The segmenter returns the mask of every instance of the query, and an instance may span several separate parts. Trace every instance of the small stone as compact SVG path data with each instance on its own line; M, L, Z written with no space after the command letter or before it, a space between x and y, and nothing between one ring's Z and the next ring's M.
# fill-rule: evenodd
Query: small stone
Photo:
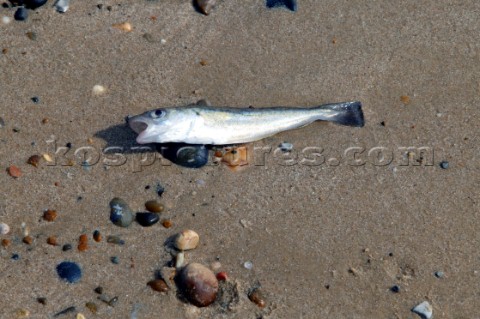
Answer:
M179 252L175 257L175 268L178 269L184 266L185 264L185 254L182 250L182 252Z
M111 200L110 205L111 212L110 215L110 220L116 225L122 227L127 227L133 222L134 216L132 211L126 202L119 198L115 198Z
M102 95L106 92L106 88L104 86L100 85L94 85L93 89L92 90L93 95L98 96Z
M107 236L107 243L110 243L120 245L124 245L125 243L126 242L119 237L117 236L108 235L110 236Z
M6 16L2 16L2 23L5 24L9 24L12 20L10 17Z
M30 312L26 309L20 309L16 311L16 318L19 319L24 318L28 318L30 316Z
M9 233L10 232L10 228L8 224L4 223L0 223L0 235L5 235Z
M216 3L216 0L196 0L196 5L200 11L201 12L206 15L210 14L211 11L214 7Z
M440 271L437 271L434 273L435 277L439 278L443 278L444 276L444 272Z
M78 313L76 316L76 319L86 319L86 318L82 313Z
M136 220L141 226L146 227L152 226L158 222L160 218L158 214L149 212L144 212L146 213L136 213Z
M69 283L76 283L80 280L82 276L82 272L80 267L77 263L73 262L66 261L61 263L60 263L56 268L58 276L63 280L64 280Z
M100 231L96 230L93 233L93 238L96 242L100 242L102 239L102 237Z
M25 0L24 2L27 8L34 10L46 4L48 0Z
M156 186L156 192L159 197L161 197L163 194L165 190L165 189L159 182Z
M14 165L11 165L7 170L8 174L12 177L15 178L19 178L22 174L21 169Z
M34 32L30 31L26 33L26 35L30 40L35 41L37 38L37 34ZM39 101L38 97L33 97L32 100L34 103L38 103Z
M32 32L28 32L26 33L27 37L28 37L32 40L36 40L36 33ZM35 96L31 98L32 102L36 104L38 104L40 100L39 99L37 96Z
M57 12L61 13L65 13L69 8L69 6L70 0L58 0L55 5Z
M8 247L11 243L12 242L8 239L2 239L1 244L3 245L1 246L5 248Z
M82 234L79 238L79 243L77 247L79 251L86 251L88 248L88 238L86 234Z
M190 250L195 248L198 246L199 242L199 236L195 231L191 230L185 230L180 233L176 235L174 244L177 249L182 251L186 250Z
M221 272L217 273L216 277L218 281L226 281L228 280L228 276L226 272Z
M56 246L57 244L57 240L55 236L51 236L47 238L47 242L49 245Z
M209 63L205 60L204 59L200 60L199 64L202 66L207 66L208 64Z
M405 105L409 104L410 102L410 97L405 95L402 95L400 98L401 102Z
M96 314L98 310L98 308L96 304L92 302L88 302L84 305L94 314Z
M56 318L54 317L59 317L76 311L76 308L74 306L70 306L72 307L69 307L53 315L55 316L52 317Z
M3 118L1 116L0 119L0 128L6 127L5 126L5 122Z
M169 291L169 288L165 281L162 279L156 279L158 280L153 280L148 282L147 285L151 287L151 289L155 291L164 293Z
M43 305L46 305L47 303L47 298L43 297L38 297L37 300L37 302Z
M101 286L99 286L95 288L94 291L98 294L103 294L104 290L105 289Z
M447 161L443 161L439 164L440 168L444 169L448 169L449 167L449 162Z
M212 271L203 265L196 263L190 263L180 271L176 278L177 285L185 297L193 304L199 307L204 307L209 305L215 301L218 290L218 281Z
M112 25L112 27L125 32L131 32L133 29L132 25L128 22L123 22L125 23L116 24Z
M62 246L62 250L64 251L68 251L72 249L72 245L70 244L66 244Z
M34 239L30 236L25 236L22 240L25 244L30 245L32 244L33 240Z
M163 219L162 224L164 228L169 228L173 226L173 223L169 220L164 220Z
M15 253L13 255L12 253L11 259L14 260L19 260L20 258L19 254Z
M400 287L397 285L395 285L391 287L390 290L391 292L395 293L399 293L400 291Z
M254 288L248 295L249 299L258 306L258 307L263 308L266 306L266 302L260 289L258 288Z
M245 269L249 270L253 269L253 263L251 261L247 261L243 263L245 264L243 265Z
M41 157L38 155L32 155L32 157L31 155L27 161L27 163L35 167L38 167Z
M148 211L156 213L160 213L164 210L164 206L162 204L155 200L150 200L145 203L145 207Z
M279 147L282 152L289 152L293 150L293 144L285 142L284 142L280 144Z
M43 219L49 222L50 222L54 221L57 217L57 212L54 210L49 209L45 211L43 215Z
M42 154L42 157L48 162L53 162L53 160L50 155L45 153L46 154Z
M26 8L22 7L21 7L17 9L14 15L14 19L18 21L25 21L28 17L28 10Z
M120 262L119 257L115 256L112 256L110 259L113 264L119 264Z
M156 42L152 34L148 33L145 33L143 36L143 38L147 40L149 43L153 43Z
M432 318L433 310L432 306L426 301L425 301L414 307L411 311L417 314L423 319L428 319Z
M267 8L271 9L272 8L280 7L284 7L292 11L296 11L297 9L297 5L296 0L267 0L266 3Z

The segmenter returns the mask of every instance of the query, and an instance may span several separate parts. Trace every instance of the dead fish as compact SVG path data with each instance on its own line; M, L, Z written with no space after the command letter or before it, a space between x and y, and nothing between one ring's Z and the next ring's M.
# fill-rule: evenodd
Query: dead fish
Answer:
M271 136L280 132L305 126L315 121L328 121L347 126L364 127L364 119L360 101L329 104L308 108L271 107L265 108L234 108L224 107L194 106L163 108L153 110L131 117L127 117L127 121L132 130L138 134L136 140L138 144L155 143L180 143L210 145L224 145L246 143L256 141Z

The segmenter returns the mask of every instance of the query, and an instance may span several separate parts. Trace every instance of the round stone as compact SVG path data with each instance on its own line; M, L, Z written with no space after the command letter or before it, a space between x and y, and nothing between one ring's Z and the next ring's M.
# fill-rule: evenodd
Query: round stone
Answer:
M14 14L14 19L18 21L25 21L28 17L28 10L25 8L23 7L19 7Z
M203 265L196 263L191 263L181 269L176 278L176 282L180 291L191 303L199 307L204 307L209 305L215 301L217 294L219 285L216 277L212 271Z
M164 206L162 204L155 200L150 200L145 203L145 207L149 212L158 213L162 212L164 210Z
M199 243L199 236L195 231L191 230L185 230L176 235L175 238L174 244L177 249L182 251L189 250L193 249L197 247Z
M136 216L136 220L141 226L146 227L152 226L158 222L160 218L158 214L156 213L146 212L142 212L144 213L137 213Z
M73 262L66 261L61 263L56 267L56 268L58 276L63 280L67 281L69 283L74 283L78 282L81 278L82 276L82 272L80 267L77 263Z
M0 233L1 235L5 235L9 233L10 232L10 228L8 224L4 223L0 223Z
M133 222L134 216L132 211L126 202L119 198L115 198L111 200L110 205L111 212L110 213L110 220L116 225L122 227L127 227Z

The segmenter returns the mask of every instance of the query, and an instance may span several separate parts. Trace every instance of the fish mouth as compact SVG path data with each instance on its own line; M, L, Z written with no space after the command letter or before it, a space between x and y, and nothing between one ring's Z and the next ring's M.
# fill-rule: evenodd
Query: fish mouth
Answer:
M138 134L140 134L145 131L148 127L148 124L140 120L134 120L130 119L128 124L132 130Z

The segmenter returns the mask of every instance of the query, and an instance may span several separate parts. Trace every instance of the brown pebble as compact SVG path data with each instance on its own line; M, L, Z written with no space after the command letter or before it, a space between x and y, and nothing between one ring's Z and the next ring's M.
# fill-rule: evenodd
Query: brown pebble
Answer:
M5 246L5 248L9 246L11 242L9 239L2 239L1 243L4 248Z
M410 103L410 97L405 95L402 95L400 98L401 102L406 105Z
M21 169L14 165L11 165L7 170L8 174L12 177L15 178L19 178L22 174Z
M43 213L43 219L50 222L54 221L57 217L57 212L54 210L49 209Z
M46 124L50 121L49 120L48 118L43 118L41 122L43 123L41 124Z
M145 203L145 207L148 211L156 213L159 213L163 211L164 210L164 206L162 204L155 200L150 200Z
M55 182L54 185L55 186L57 187L61 184L59 182Z
M31 245L33 241L33 238L30 236L25 236L22 241L26 244L29 245Z
M132 26L129 22L123 22L125 23L121 23L112 25L112 27L122 31L128 32L132 31L133 27Z
M162 223L163 227L168 228L172 227L173 225L172 221L170 220L163 220Z
M332 40L332 44L336 44L337 42L337 41L336 37L333 37Z
M216 0L196 0L196 4L197 4L199 10L206 15L208 15L216 4Z
M77 247L79 251L86 251L88 248L88 238L86 234L82 234L79 238L79 243L78 247Z
M57 240L55 236L51 236L47 238L47 244L54 246L58 245L57 244Z
M258 306L258 307L263 308L266 306L266 303L262 293L261 292L259 288L257 288L250 292L248 296L250 300Z
M153 280L147 283L147 285L151 287L154 291L161 292L168 292L169 288L165 281L162 279L156 279L158 280Z
M200 65L204 66L208 65L208 62L207 61L202 59L203 60L200 60L199 64L200 62Z
M176 281L184 296L193 304L199 307L204 307L209 305L215 301L217 295L219 284L218 286L218 281L214 273L206 267L197 263L190 263L181 270L177 276Z
M26 32L26 35L30 40L35 41L37 38L37 34L34 32L29 31L31 32Z
M28 164L30 164L35 167L38 167L38 165L40 161L41 157L38 155L32 155L32 157L31 155L27 161Z
M102 236L100 232L99 231L95 231L93 234L93 238L96 242L100 242L102 240Z
M8 48L4 48L3 50L2 48L2 53L5 54L9 53L8 52Z
M85 306L94 314L96 314L98 310L98 308L96 304L92 302L87 302Z

